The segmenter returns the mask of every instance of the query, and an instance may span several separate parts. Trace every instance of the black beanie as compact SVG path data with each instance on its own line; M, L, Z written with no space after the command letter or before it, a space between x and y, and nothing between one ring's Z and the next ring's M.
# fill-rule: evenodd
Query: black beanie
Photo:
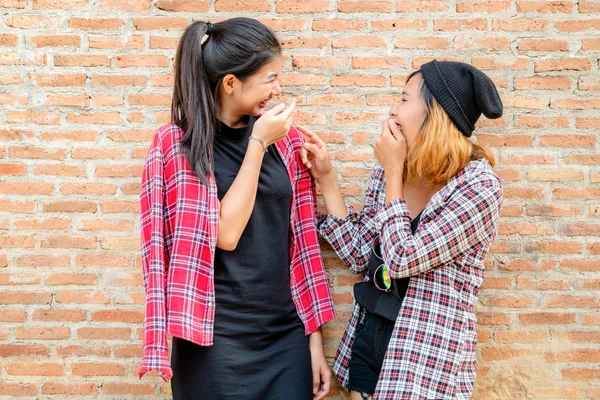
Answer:
M476 122L483 113L487 118L494 119L502 117L503 106L495 85L489 77L476 68L468 64L457 62L433 60L421 66L422 75L426 85L436 100L443 108L460 131L468 138L472 135Z

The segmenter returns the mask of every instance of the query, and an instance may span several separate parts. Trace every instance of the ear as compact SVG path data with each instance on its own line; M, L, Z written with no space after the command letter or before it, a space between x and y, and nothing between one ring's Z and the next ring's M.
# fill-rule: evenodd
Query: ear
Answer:
M239 80L232 74L228 74L223 78L222 82L222 86L226 93L231 95L236 88L236 87L239 83Z

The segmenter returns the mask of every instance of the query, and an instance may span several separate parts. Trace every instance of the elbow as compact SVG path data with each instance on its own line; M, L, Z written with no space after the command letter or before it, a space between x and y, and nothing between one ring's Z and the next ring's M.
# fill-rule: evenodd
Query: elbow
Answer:
M233 235L229 234L231 235L219 235L217 242L217 247L225 251L233 251L236 249L239 242L240 237L238 236Z

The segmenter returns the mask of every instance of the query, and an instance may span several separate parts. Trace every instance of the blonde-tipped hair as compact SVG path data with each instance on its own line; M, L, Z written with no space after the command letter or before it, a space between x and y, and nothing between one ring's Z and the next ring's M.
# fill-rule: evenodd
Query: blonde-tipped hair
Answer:
M452 121L448 115L435 99L431 98L429 107L426 100L427 114L426 120L409 151L407 157L405 172L405 182L410 183L416 183L424 179L427 186L434 186L446 183L466 167L469 161L486 158L493 168L495 161L493 154L488 150L471 142L469 138L465 137ZM426 88L422 85L420 90Z

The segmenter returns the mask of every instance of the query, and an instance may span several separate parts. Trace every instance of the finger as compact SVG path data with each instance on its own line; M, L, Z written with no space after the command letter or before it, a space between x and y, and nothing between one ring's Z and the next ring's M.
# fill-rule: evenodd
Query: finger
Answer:
M329 370L328 369L323 371L322 378L322 383L323 381L322 388L323 396L327 395L329 393L331 380L331 374Z
M280 114L285 108L285 103L281 103L275 106L271 109L264 113L263 115L272 115L274 116Z
M282 114L283 117L287 119L291 118L295 110L296 106L296 100L297 99L293 98L290 104L285 110Z
M315 134L315 133L308 129L300 125L297 125L297 127L303 135L305 137L312 138Z
M402 135L402 133L400 129L393 119L388 119L389 123L390 131L393 137L396 139L400 138Z
M301 126L298 126L298 127L303 135L308 136L309 138L310 139L305 141L310 141L318 144L320 148L323 148L327 144L322 140L323 139L314 132L309 130L308 129Z
M314 395L319 391L320 383L320 373L319 368L313 368L312 374L313 376L313 395Z
M313 143L306 142L303 144L303 148L304 148L314 155L316 156L320 155L321 151L321 149L317 144Z
M300 157L303 164L307 165L308 163L308 150L304 148L301 148L300 151Z

